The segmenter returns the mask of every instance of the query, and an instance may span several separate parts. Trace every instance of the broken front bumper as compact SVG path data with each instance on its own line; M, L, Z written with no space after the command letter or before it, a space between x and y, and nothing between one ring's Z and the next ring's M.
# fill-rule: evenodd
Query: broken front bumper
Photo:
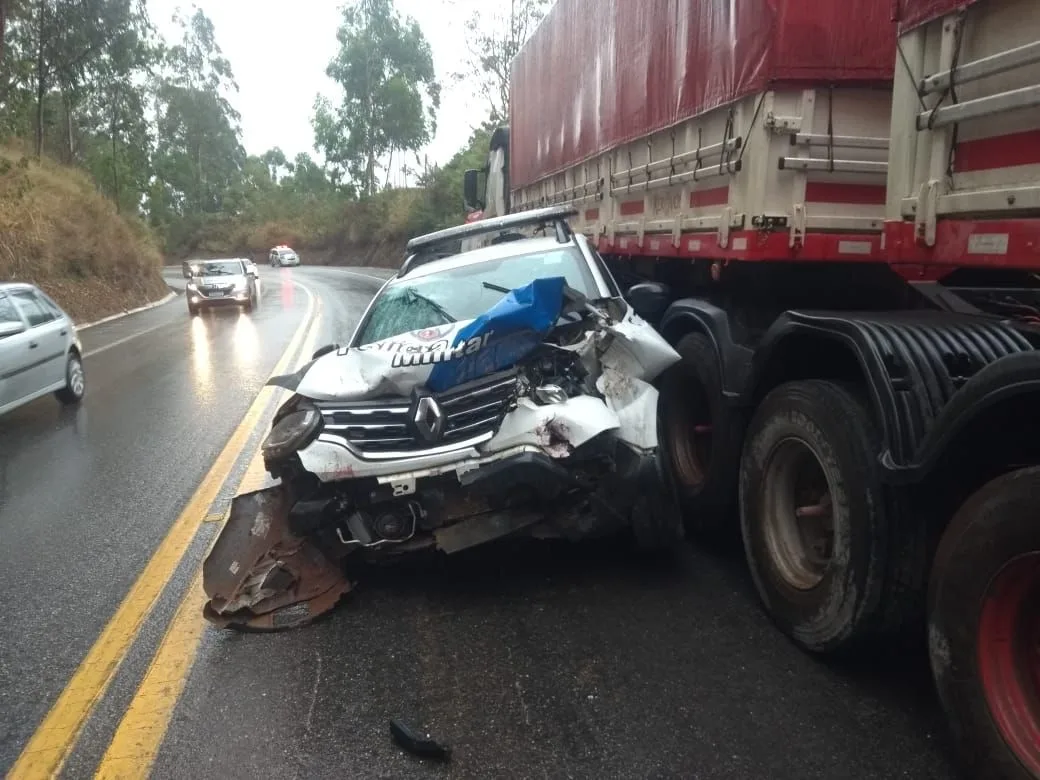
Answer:
M276 630L302 626L333 607L350 586L340 562L350 552L363 548L374 554L401 553L433 547L450 554L519 533L577 539L611 533L630 527L639 546L660 548L680 541L682 528L672 490L660 467L659 455L639 453L620 443L611 452L608 438L592 459L552 459L543 453L526 451L477 467L457 471L454 479L443 475L412 481L410 492L400 496L389 494L378 503L361 507L344 505L338 496L296 502L290 487L282 485L235 497L227 523L204 564L205 618L218 625L250 630ZM396 511L401 522L382 525L377 521ZM380 535L380 528L395 527L396 536ZM454 487L445 491L445 479Z
M214 624L262 631L280 629L303 625L332 608L343 594L350 590L350 585L338 563L329 559L310 541L294 536L289 529L288 517L292 502L289 490L282 485L238 496L233 501L228 520L203 566L203 587L209 599L203 615Z

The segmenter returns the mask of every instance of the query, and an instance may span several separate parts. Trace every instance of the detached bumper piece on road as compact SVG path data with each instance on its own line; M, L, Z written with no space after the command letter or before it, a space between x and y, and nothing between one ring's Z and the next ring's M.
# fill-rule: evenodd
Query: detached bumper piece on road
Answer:
M670 549L682 541L682 525L677 502L657 446L657 393L650 382L679 356L620 300L597 307L578 297L560 279L542 279L509 294L479 319L398 335L384 342L325 353L295 375L270 380L297 393L280 409L262 449L266 464L281 485L234 498L230 517L204 567L205 617L221 626L272 631L304 625L331 608L351 586L344 567L350 560L387 561L431 549L450 554L511 536L576 540L627 532L640 549Z
M281 486L239 496L234 499L226 526L204 564L205 590L210 599L205 608L205 617L217 625L267 631L304 625L333 607L350 586L339 567L310 542L294 535L289 529L289 494Z

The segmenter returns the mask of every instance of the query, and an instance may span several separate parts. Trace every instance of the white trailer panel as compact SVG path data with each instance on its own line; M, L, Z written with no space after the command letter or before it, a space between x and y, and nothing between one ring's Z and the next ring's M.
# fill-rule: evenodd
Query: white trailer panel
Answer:
M906 31L900 36L895 75L891 133L891 161L886 209L887 236L893 249L904 259L945 264L973 264L1028 265L1040 262L1040 223L1031 218L1040 214L1040 5L1034 0L987 0Z
M752 259L879 259L884 213L891 92L885 88L834 87L764 91L625 144L511 193L514 211L555 204L573 204L582 210L574 226L597 241L602 251L624 254Z

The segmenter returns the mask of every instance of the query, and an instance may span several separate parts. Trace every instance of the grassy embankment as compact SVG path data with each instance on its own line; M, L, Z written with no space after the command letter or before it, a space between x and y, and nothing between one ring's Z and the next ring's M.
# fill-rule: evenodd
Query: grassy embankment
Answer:
M247 256L259 263L267 263L269 248L286 243L299 252L305 264L363 266L397 268L404 257L404 246L411 237L463 221L461 203L454 210L459 213L446 218L429 207L434 195L427 189L411 188L383 191L366 200L312 199L283 204L283 212L275 214L252 214L238 218L220 216L175 227L169 231L167 239L167 263L174 264L184 259Z
M0 148L0 281L27 281L37 284L57 301L77 323L91 321L148 303L165 295L169 291L161 277L162 256L156 243L146 226L134 217L119 215L114 204L99 194L87 174L44 159L41 163L26 157L20 149Z

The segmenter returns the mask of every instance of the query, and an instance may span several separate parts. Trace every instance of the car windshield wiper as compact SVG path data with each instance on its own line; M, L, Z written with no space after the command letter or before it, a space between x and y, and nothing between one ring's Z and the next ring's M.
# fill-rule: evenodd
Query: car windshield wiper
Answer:
M404 297L408 303L419 303L426 306L443 319L443 324L453 323L457 321L456 318L452 317L444 308L432 300L420 294L413 289L409 288L404 293Z
M505 294L512 292L512 290L486 281L485 280L482 284L484 288L495 291Z

